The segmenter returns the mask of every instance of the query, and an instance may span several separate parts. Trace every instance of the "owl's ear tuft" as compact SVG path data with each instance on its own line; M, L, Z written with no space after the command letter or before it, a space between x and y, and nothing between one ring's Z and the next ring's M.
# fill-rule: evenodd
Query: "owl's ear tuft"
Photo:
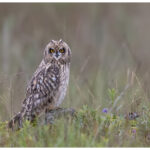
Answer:
M55 43L55 41L53 40L49 41L52 43Z
M60 38L59 43L63 43L62 38L61 40Z

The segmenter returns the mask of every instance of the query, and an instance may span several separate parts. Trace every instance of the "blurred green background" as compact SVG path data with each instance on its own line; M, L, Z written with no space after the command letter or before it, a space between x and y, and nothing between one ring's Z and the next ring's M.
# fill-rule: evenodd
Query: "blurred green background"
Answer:
M127 83L130 71L135 73L141 85L140 93L144 91L147 95L149 93L150 61L150 49L149 51L150 43L150 4L139 4L115 3L111 4L99 3L33 3L16 3L12 4L1 3L0 6L0 115L0 120L7 120L14 114L20 110L21 104L25 96L25 91L27 84L42 58L44 49L47 43L52 39L57 40L61 38L69 45L72 51L71 74L69 88L66 98L62 105L64 107L73 107L77 109L81 107L85 104L93 108L101 107L108 107L109 102L108 89L115 88L118 94L122 91ZM122 102L122 107L119 113L123 113L131 109L132 96L137 92L130 90L132 93L125 96Z

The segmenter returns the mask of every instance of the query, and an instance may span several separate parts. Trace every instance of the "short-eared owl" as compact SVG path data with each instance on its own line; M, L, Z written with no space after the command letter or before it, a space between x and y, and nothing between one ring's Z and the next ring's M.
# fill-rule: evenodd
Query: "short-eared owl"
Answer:
M41 62L39 66L35 72L27 87L26 96L23 102L21 110L17 115L13 117L13 119L9 122L8 126L13 129L14 124L17 122L20 128L22 125L22 121L24 120L28 120L32 122L41 112L46 111L49 109L54 109L58 107L62 102L63 101L66 94L68 84L69 80L70 65L71 51L69 47L66 43L61 40L57 41L52 40L49 44L45 47L43 60Z

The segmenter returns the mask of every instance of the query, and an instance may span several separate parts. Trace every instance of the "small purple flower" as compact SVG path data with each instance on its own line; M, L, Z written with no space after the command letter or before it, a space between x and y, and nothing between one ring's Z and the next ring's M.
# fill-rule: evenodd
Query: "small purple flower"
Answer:
M135 134L136 133L136 129L132 129L132 133Z
M105 108L101 111L104 113L108 113L108 108Z

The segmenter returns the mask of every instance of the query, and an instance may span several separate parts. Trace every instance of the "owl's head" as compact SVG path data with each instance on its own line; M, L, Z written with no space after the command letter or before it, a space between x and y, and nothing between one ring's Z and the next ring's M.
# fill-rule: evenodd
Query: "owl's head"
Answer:
M66 62L64 63L70 62L71 55L71 51L68 45L66 44L68 43L66 43L60 39L59 41L51 40L47 45L45 48L44 53L44 61L47 63L49 63L53 61L53 60L55 61L59 61L63 63Z

